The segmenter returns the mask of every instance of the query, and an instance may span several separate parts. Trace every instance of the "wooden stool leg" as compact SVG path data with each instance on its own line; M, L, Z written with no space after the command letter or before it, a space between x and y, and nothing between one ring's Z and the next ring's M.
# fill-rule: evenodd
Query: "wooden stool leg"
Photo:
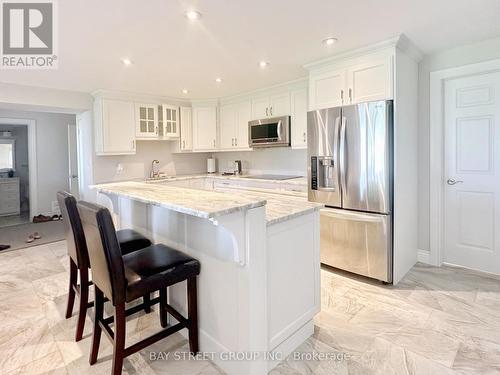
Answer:
M74 287L76 287L77 283L77 266L71 258L69 258L70 264L70 273L69 286L68 297L66 313L66 319L70 318L72 315L74 303L75 296L75 292Z
M112 373L115 375L120 375L122 371L123 361L124 357L125 341L126 319L125 310L125 303L115 305L114 324L114 339L113 356Z
M194 354L198 353L199 349L198 334L198 323L197 300L197 277L192 277L187 280L188 304L189 334L189 341L190 351Z
M159 292L160 294L160 309L159 313L160 317L160 321L162 328L166 328L168 324L168 315L166 307L167 303L167 288L161 288Z
M78 319L77 325L77 329L75 339L76 341L80 341L82 339L85 322L88 302L89 287L88 274L88 267L83 267L80 271L80 299Z
M91 352L89 362L92 366L97 360L102 329L100 325L99 326L99 321L103 319L104 301L104 297L102 291L95 286L95 293L94 322L93 339L91 348Z
M144 309L145 313L150 313L151 311L151 302L150 295L149 293L143 296Z

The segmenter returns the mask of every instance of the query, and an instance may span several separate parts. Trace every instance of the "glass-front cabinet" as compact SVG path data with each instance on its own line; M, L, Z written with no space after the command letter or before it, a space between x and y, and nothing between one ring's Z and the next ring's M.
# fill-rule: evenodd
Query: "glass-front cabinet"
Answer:
M179 119L179 107L170 105L163 104L162 118L162 136L168 138L179 138L180 134Z
M158 138L158 110L156 105L144 104L136 104L136 138Z

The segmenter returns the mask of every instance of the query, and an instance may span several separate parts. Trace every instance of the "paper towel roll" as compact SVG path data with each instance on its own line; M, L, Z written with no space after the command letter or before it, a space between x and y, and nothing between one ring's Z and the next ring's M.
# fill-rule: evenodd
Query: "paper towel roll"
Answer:
M214 173L216 172L216 168L215 159L213 158L208 158L207 161L207 172L210 173Z

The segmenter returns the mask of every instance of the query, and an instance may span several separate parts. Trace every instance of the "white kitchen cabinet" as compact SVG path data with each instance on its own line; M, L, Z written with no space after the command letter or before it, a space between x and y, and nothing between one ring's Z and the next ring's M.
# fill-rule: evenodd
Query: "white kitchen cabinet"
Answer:
M193 107L193 150L206 150L208 151L217 149L217 106L197 106Z
M135 137L136 133L135 106L133 102L124 100L97 98L94 104L95 122L94 126L95 140L95 150L97 155L115 155L136 154Z
M393 99L393 92L392 57L384 57L352 66L347 71L347 96L350 104L372 101L389 99Z
M229 104L220 106L220 149L227 150L236 148L235 143L236 133L238 121L238 111L237 104Z
M290 115L290 95L289 91L284 93L278 94L270 96L269 105L270 103L269 110L269 117L274 117Z
M180 107L180 147L181 151L185 151L192 150L193 146L192 120L192 107Z
M160 136L162 135L167 138L178 138L180 134L179 119L179 107L165 104L162 104L162 127Z
M307 148L307 107L308 105L307 88L291 91L291 146L298 149L303 148Z
M385 100L393 98L393 53L383 53L359 57L333 64L327 69L323 68L316 70L311 70L309 84L309 110L326 108L377 100Z
M286 92L263 97L254 98L252 101L252 111L251 116L253 120L256 120L271 117L276 117L290 115L290 92Z
M146 104L136 103L136 108L135 112L136 120L136 138L141 139L158 138L158 109L157 105L153 104Z
M315 73L311 73L309 87L310 110L316 109L334 107L343 105L343 99L346 94L345 90L347 85L346 74L345 68L340 70L334 70L317 74Z
M248 149L248 121L250 120L251 112L251 101L245 101L245 102L222 105L220 108L220 149L225 150Z

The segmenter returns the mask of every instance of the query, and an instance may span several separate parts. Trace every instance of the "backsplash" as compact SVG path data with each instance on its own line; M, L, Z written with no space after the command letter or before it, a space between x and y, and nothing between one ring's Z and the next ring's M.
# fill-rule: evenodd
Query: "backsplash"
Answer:
M264 148L252 151L236 152L225 152L213 153L212 155L217 161L217 170L220 172L229 171L233 171L233 165L235 160L241 160L244 175L249 173L258 174L287 174L305 176L307 175L307 150L303 149L279 148Z

